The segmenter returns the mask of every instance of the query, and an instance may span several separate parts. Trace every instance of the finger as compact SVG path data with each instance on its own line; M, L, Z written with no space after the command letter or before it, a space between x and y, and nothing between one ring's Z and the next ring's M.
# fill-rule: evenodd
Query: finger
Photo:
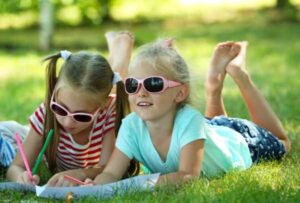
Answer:
M24 184L25 182L23 175L23 173L19 175L17 179L17 183Z
M70 181L69 180L65 180L63 183L63 187L69 187L78 186L78 184Z
M88 178L83 182L86 183L82 186L91 186L95 185L94 181Z
M40 177L38 175L34 175L31 181L34 185L38 185L38 184L40 181Z
M57 187L63 187L64 185L64 181L65 183L64 179L65 180L62 176L60 176L57 181L55 185Z
M23 179L25 184L29 184L32 185L33 184L31 179L28 175L27 172L23 172L22 177L23 175Z
M58 181L57 178L57 176L53 176L52 179L51 177L47 184L48 186L53 187L55 186L57 181Z

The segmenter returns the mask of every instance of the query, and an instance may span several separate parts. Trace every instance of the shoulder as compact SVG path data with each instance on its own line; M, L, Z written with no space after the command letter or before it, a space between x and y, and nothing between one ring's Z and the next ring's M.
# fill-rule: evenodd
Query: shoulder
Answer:
M43 132L44 127L44 123L46 112L45 104L43 103L38 106L29 118L29 121L31 125L36 132L41 135Z
M35 117L39 119L40 121L44 120L44 117L46 113L46 108L44 103L42 103L34 110L33 114L29 117L31 118Z
M176 120L180 122L183 121L185 121L185 123L191 120L196 119L196 118L200 120L204 120L204 118L202 114L196 109L193 107L189 105L185 105L178 109L178 110L176 114L175 121L176 123Z
M125 124L123 125L134 126L139 126L143 124L143 120L134 112L131 113L124 118L122 120L122 125Z
M180 134L182 135L186 133L187 132L197 132L202 131L205 125L205 119L199 111L193 107L189 105L186 105L177 111L174 123L174 130Z

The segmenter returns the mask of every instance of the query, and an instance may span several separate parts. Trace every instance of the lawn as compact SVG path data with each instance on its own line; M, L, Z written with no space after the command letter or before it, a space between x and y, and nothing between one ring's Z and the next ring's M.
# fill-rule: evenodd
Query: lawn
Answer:
M190 66L193 73L192 81L195 87L193 91L194 103L199 110L203 111L205 104L203 82L213 48L218 42L232 40L249 40L247 64L254 81L267 99L282 121L287 132L292 142L292 151L282 162L272 162L259 164L246 171L240 172L234 171L222 177L211 180L201 179L177 186L169 186L157 189L153 192L146 192L130 193L104 200L106 202L253 202L300 202L300 157L299 153L300 149L300 110L299 106L300 96L299 92L300 82L300 43L299 39L300 33L300 25L296 23L288 23L282 22L272 23L267 21L253 20L248 22L201 24L194 21L183 23L170 21L145 24L141 25L116 25L90 29L86 28L58 29L54 39L54 43L56 48L46 53L36 51L38 33L34 30L11 30L1 31L0 45L0 120L16 120L26 125L28 117L39 103L43 101L44 93L44 69L40 62L43 56L66 48L72 51L81 49L97 50L107 56L105 40L102 35L108 30L127 29L135 33L137 46L153 40L158 37L172 36L176 38L178 48ZM225 85L224 96L225 104L229 115L239 117L250 118L237 89L232 81L228 78ZM8 202L23 201L50 201L35 197L35 195L26 193L17 193L13 191L0 192L0 201ZM80 202L97 202L92 198L80 199ZM2 170L0 180L4 181L4 170Z

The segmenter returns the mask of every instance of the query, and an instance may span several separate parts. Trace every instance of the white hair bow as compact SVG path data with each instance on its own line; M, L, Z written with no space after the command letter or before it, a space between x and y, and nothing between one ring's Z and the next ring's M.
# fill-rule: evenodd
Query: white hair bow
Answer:
M69 58L72 53L70 51L66 50L62 50L61 52L60 50L60 54L61 56L64 60L65 61Z
M119 73L118 72L114 72L113 80L112 81L113 86L114 85L120 81L122 80Z

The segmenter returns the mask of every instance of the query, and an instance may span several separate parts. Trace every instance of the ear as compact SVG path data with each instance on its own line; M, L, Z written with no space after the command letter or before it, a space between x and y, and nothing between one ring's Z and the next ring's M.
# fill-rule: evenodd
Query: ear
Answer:
M179 89L176 95L175 100L176 103L179 103L183 101L188 97L189 93L189 89L188 85L184 84L180 86L179 85Z

